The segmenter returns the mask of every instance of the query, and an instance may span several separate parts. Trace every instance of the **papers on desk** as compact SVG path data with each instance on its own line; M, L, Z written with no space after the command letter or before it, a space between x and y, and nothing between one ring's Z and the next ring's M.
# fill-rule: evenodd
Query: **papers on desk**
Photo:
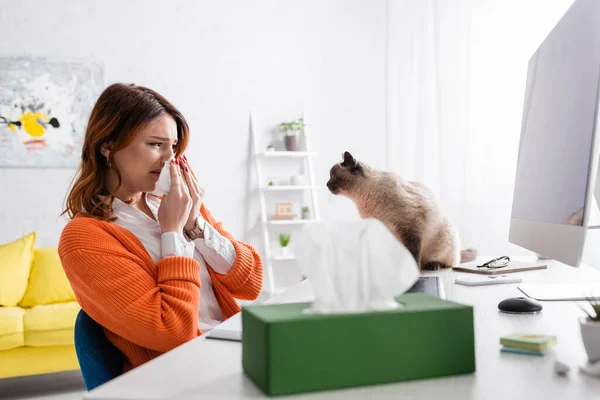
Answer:
M242 324L241 311L228 319L222 323L213 328L207 335L207 339L216 339L234 341L242 341Z

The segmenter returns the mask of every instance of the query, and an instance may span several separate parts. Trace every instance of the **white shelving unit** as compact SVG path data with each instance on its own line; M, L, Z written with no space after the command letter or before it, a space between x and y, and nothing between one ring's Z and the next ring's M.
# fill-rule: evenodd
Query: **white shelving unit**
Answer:
M315 156L316 154L315 152L305 151L264 151L266 152L259 153L259 157L266 158L301 158L311 156ZM306 125L306 120L304 124ZM305 130L306 133L306 126Z
M295 191L310 190L312 186L306 185L282 185L280 186L270 186L261 188L261 190L268 191Z
M265 159L302 159L305 169L308 174L308 185L302 185L294 186L290 185L280 186L271 186L259 187L258 193L260 200L261 221L265 253L265 258L263 264L266 270L268 280L267 285L269 294L273 295L278 293L282 289L275 286L273 268L273 264L277 262L286 262L295 260L295 256L284 256L273 254L271 247L271 236L270 227L287 225L291 226L315 223L320 221L320 215L316 193L317 189L314 176L313 158L317 154L311 151L309 131L310 124L303 112L305 143L306 151L259 151L259 146L252 113L250 112L249 128L251 136L256 168L257 178L259 185L263 185L265 182L263 174L263 168L262 161ZM269 193L278 192L297 192L300 191L309 191L311 195L311 199L313 214L313 219L309 220L269 220L266 205L266 198Z
M294 256L275 256L274 255L273 260L280 261L291 261L296 260L296 257Z
M318 222L315 220L274 220L272 221L267 221L268 226L269 225L299 225L313 223Z

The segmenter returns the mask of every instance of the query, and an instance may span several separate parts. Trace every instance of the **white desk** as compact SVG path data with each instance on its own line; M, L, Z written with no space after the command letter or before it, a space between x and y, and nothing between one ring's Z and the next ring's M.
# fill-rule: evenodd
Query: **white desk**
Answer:
M443 277L447 299L474 306L476 353L476 372L472 374L440 378L281 397L288 399L329 399L333 398L364 399L502 399L600 399L600 379L581 374L577 368L586 358L580 335L578 321L582 313L573 302L544 302L542 314L535 315L510 315L497 312L497 304L503 299L522 295L515 284L469 287L453 284L453 277L465 274L446 270L434 273ZM241 370L241 343L207 339L199 337L88 393L85 399L131 399L162 398L191 399L241 399L266 397ZM499 336L515 332L536 332L558 336L558 343L554 350L542 357L500 353ZM577 269L549 261L549 269L518 273L525 283L544 283L600 281L600 272L585 266ZM311 301L312 291L309 282L304 281L268 302L272 303ZM553 373L553 360L560 358L572 368L567 377L559 377Z

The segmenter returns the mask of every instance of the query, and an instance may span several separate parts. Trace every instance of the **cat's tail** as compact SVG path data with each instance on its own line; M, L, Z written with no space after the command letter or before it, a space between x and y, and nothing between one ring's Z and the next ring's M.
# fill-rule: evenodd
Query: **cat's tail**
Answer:
M477 250L473 248L468 248L464 250L461 250L460 255L460 263L462 263L474 261L477 257Z

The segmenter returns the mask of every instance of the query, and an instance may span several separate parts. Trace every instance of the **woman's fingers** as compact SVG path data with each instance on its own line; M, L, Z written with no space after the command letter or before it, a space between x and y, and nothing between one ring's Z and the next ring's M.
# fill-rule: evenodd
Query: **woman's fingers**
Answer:
M183 156L185 163L191 173L191 174L196 182L198 182L197 175L196 177L195 173L189 164L189 163L186 156Z
M179 161L179 166L177 167L178 173L180 177L181 187L182 185L182 191L188 195L189 197L192 193L191 192L186 174L184 170L183 163L181 159Z
M198 182L191 172L193 170L189 169L190 172L186 173L190 180L190 184L193 186L195 191L199 193L203 193L203 191Z
M197 191L192 181L192 178L188 170L182 167L181 171L183 176L186 183L186 186L192 196L196 195Z
M180 232L185 226L189 218L190 211L192 207L191 197L179 167L174 161L170 164L171 187L170 192L164 197L159 208L159 220L161 228L161 232Z
M190 168L187 158L183 156L183 168L185 178L187 183L190 188L190 191L198 195L199 199L204 197L204 190L200 186L192 168Z
M171 187L170 191L176 190L180 189L178 188L181 184L181 177L179 173L179 169L177 165L176 165L174 161L171 161L170 169L171 183Z

